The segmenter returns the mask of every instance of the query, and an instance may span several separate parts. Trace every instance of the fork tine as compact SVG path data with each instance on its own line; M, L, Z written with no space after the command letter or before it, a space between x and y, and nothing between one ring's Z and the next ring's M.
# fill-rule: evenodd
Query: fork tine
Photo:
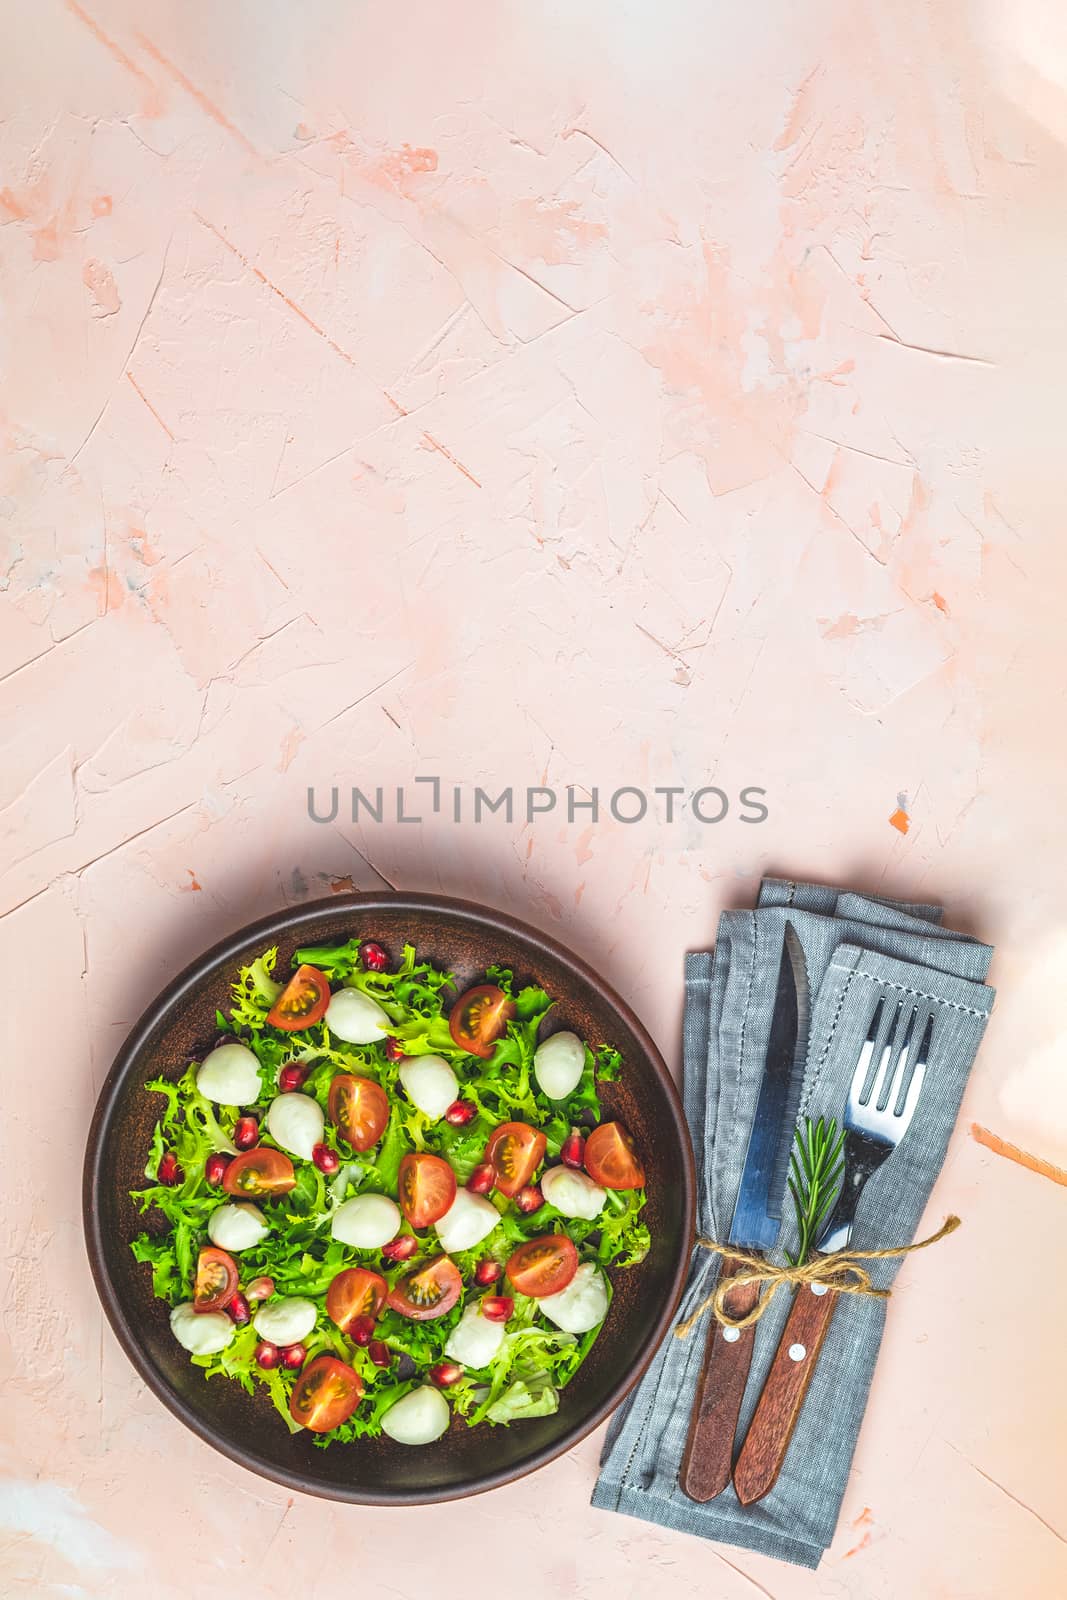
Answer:
M855 1113L856 1108L861 1104L876 1041L879 1033L884 1006L884 996L879 998L870 1022L866 1038L861 1048L850 1085L847 1100L846 1117Z
M875 1107L880 1111L896 1101L900 1087L906 1075L912 1047L912 1041L918 1007L912 1007L904 1037L897 1052L895 1064L883 1084Z
M898 1031L905 1004L901 1000L897 1005L884 1042L874 1079L869 1089L865 1086L860 1098L860 1104L865 1107L869 1105L876 1106L881 1096L893 1056L893 1041Z
M913 1073L904 1098L903 1106L896 1113L901 1122L900 1135L906 1130L913 1116L922 1087L932 1040L933 1018L932 1013L928 1019L923 1035Z

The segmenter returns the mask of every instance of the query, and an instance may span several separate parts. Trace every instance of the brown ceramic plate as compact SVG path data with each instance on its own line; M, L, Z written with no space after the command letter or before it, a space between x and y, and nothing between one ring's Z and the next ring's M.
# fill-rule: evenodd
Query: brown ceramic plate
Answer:
M603 1420L636 1382L672 1322L686 1276L693 1230L694 1176L690 1142L678 1095L653 1041L623 1001L583 962L546 936L490 909L444 897L400 894L335 898L272 916L238 932L197 960L151 1004L126 1040L101 1092L89 1136L84 1173L83 1206L88 1252L98 1290L114 1331L137 1371L170 1410L208 1443L253 1471L293 1489L360 1504L412 1504L452 1499L506 1483L562 1454ZM159 1098L143 1090L144 1081L160 1073L176 1078L210 1047L236 968L275 943L282 972L299 945L338 943L353 935L377 938L392 951L412 941L420 956L454 972L461 988L478 979L489 962L507 965L519 979L542 985L558 1002L552 1017L585 1038L609 1041L621 1050L626 1068L620 1081L602 1087L603 1102L638 1134L648 1179L647 1222L653 1239L650 1254L638 1267L612 1273L615 1293L606 1322L587 1359L563 1392L557 1414L504 1427L470 1429L461 1420L435 1445L412 1449L382 1437L322 1451L305 1435L290 1435L264 1395L249 1396L236 1383L204 1379L169 1332L167 1307L152 1295L149 1267L134 1262L129 1243L145 1226L127 1191L143 1182L143 1160L159 1110Z

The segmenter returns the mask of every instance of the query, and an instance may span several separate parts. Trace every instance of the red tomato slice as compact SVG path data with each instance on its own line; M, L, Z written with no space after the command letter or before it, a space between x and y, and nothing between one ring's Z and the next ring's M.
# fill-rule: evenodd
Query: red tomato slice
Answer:
M496 1188L507 1197L514 1197L529 1182L545 1154L547 1141L543 1133L522 1122L503 1123L496 1129L486 1145L485 1160L493 1166Z
M587 1173L601 1187L614 1190L625 1190L643 1187L645 1183L645 1173L636 1154L633 1139L621 1123L613 1121L600 1125L591 1132L585 1142L584 1159Z
M331 1082L328 1098L328 1113L341 1135L354 1151L361 1152L366 1151L378 1142L389 1120L389 1103L384 1088L369 1078L348 1074L338 1074Z
M457 1193L457 1181L454 1171L446 1160L431 1153L408 1153L400 1161L398 1177L398 1202L403 1215L413 1228L422 1229L440 1220L451 1207Z
M448 1256L442 1255L400 1278L390 1291L388 1297L388 1306L413 1321L431 1320L443 1316L456 1305L462 1292L462 1280L458 1269Z
M269 1024L285 1031L296 1031L308 1028L321 1021L329 1004L331 995L328 981L324 974L314 967L305 965L298 968L266 1017Z
M261 1145L237 1155L230 1161L223 1176L222 1186L225 1192L238 1198L251 1200L268 1199L287 1193L295 1187L296 1177L292 1162L284 1153L271 1147Z
M384 1304L388 1290L386 1280L377 1273L361 1266L340 1271L333 1279L326 1294L326 1307L328 1315L342 1331L348 1332L355 1319L364 1315L375 1319Z
M508 1022L515 1012L515 1006L497 986L487 984L474 987L462 995L452 1008L449 1018L449 1028L452 1039L459 1048L484 1059L492 1055L496 1042L505 1033Z
M324 1355L315 1358L301 1373L290 1398L290 1414L297 1423L316 1433L329 1432L348 1419L360 1401L363 1390L362 1380L350 1365L334 1357Z
M239 1276L237 1265L228 1253L216 1247L206 1247L200 1250L197 1265L193 1302L194 1310L198 1312L211 1312L224 1310L238 1290Z
M578 1265L578 1255L574 1244L567 1235L551 1234L532 1239L519 1246L510 1257L505 1268L507 1277L518 1292L533 1298L541 1298L560 1292L568 1286L575 1276Z

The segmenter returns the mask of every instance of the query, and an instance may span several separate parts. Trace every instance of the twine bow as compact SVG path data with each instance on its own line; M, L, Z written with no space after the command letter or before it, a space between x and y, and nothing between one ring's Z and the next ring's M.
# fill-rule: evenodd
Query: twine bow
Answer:
M675 1337L685 1338L709 1309L720 1326L739 1330L756 1323L769 1306L777 1290L784 1285L823 1285L823 1291L887 1299L892 1291L875 1287L863 1262L900 1257L937 1243L960 1227L960 1218L951 1214L938 1231L927 1238L904 1246L874 1250L856 1250L848 1247L826 1254L816 1253L802 1264L780 1266L762 1257L698 1236L696 1244L714 1255L744 1263L740 1271L721 1279L690 1316L675 1327ZM753 1283L769 1286L745 1316L734 1317L726 1307L731 1291Z

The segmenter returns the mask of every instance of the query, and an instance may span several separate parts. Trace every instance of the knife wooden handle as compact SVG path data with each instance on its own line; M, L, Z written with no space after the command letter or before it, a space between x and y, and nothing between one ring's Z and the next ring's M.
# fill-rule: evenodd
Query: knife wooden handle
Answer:
M816 1293L823 1285L803 1285L798 1289L733 1473L734 1486L740 1503L747 1506L766 1496L777 1481L839 1295L832 1290Z
M730 1481L735 1434L750 1365L755 1333L755 1324L741 1330L724 1329L709 1312L707 1342L686 1447L679 1473L679 1486L693 1500L704 1503L719 1495ZM732 1316L746 1315L758 1301L761 1284L754 1282L729 1291L725 1306ZM746 1263L727 1259L721 1268L720 1280L736 1274Z

